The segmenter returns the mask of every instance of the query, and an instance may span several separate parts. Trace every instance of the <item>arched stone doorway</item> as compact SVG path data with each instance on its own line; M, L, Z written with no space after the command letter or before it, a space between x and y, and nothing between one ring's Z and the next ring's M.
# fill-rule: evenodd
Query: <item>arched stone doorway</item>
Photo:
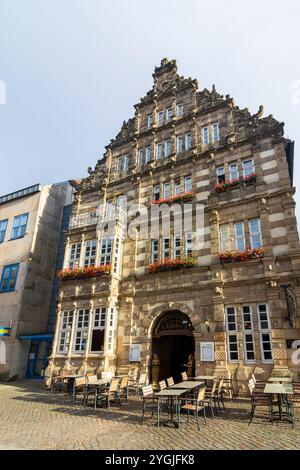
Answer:
M194 357L195 353L195 340L193 332L194 328L191 321L187 315L179 310L171 310L162 314L154 324L152 336L152 357L158 357L159 363L158 381L172 376L175 381L181 381L181 372L188 370L186 365L191 355ZM193 377L195 370L194 362L190 372ZM157 378L152 370L152 381L156 382ZM155 374L157 377L157 370Z

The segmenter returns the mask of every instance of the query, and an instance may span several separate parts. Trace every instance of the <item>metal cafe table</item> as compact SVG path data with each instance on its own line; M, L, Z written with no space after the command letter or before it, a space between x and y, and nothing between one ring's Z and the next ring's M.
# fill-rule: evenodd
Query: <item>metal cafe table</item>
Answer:
M181 389L192 390L201 386L205 384L204 383L203 381L185 381L178 383L171 386L167 389Z
M267 383L264 389L264 393L269 395L269 400L272 400L272 395L277 395L278 405L278 412L279 420L282 420L283 415L282 406L286 399L287 401L288 399L288 395L293 395L293 389L292 384L288 383L283 384L277 383ZM274 412L272 412L272 416L270 416L270 421L273 421L273 418ZM288 418L290 418L289 421L291 421L291 418L289 412L287 412Z
M157 398L158 398L157 403L157 425L159 428L160 422L160 398L166 398L170 399L171 416L169 420L166 424L167 425L174 425L174 427L180 427L180 415L178 412L178 398L185 394L188 390L187 388L183 389L179 388L170 388L172 387L165 389L158 392L153 395ZM176 409L178 417L178 422L174 421L174 409L173 411L174 399L176 404Z
M93 388L95 389L94 408L95 410L97 407L98 396L99 390L100 388L109 385L112 379L113 378L101 378L103 379L99 379L96 381L91 382L86 384L87 388L93 389Z

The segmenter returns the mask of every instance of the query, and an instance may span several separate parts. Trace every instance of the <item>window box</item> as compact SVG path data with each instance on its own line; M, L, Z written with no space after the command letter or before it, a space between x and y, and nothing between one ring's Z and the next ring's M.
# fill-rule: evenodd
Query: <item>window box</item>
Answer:
M195 193L192 191L191 191L179 194L166 198L159 198L161 199L151 201L151 204L161 204L165 203L170 204L178 202L185 202L190 201L195 197Z
M254 173L251 174L243 177L243 182L244 180L245 185L250 185L254 183L256 183L256 174Z
M262 248L257 248L253 249L248 249L244 251L226 251L219 254L219 258L221 263L240 262L248 261L251 260L256 259L260 260L263 258L264 254L264 249Z
M60 271L58 275L63 281L68 280L72 280L90 278L98 277L104 275L109 275L111 271L111 265L104 265L102 266L92 266L73 269L67 269Z
M183 268L190 268L194 266L195 264L195 260L191 257L185 257L187 258L171 259L165 259L161 262L156 262L149 265L149 272L153 274L160 272L170 271L177 270Z
M246 186L256 183L256 174L252 174L244 177L242 175L240 178L222 182L215 185L214 188L217 193L221 193L225 192L229 190L232 190L238 187L243 183Z

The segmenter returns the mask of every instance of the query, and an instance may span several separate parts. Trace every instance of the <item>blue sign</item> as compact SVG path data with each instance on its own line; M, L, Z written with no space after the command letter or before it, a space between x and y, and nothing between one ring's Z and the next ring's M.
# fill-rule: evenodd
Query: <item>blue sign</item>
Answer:
M11 329L10 327L6 327L0 326L0 337L6 336L10 336Z

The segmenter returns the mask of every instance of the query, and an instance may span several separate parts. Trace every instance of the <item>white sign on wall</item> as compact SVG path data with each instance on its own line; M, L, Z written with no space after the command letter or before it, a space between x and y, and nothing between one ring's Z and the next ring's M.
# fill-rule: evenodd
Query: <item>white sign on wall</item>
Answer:
M200 342L200 360L203 362L213 362L215 361L214 352L214 342Z
M130 346L129 361L131 362L139 362L141 359L141 344L134 344Z

